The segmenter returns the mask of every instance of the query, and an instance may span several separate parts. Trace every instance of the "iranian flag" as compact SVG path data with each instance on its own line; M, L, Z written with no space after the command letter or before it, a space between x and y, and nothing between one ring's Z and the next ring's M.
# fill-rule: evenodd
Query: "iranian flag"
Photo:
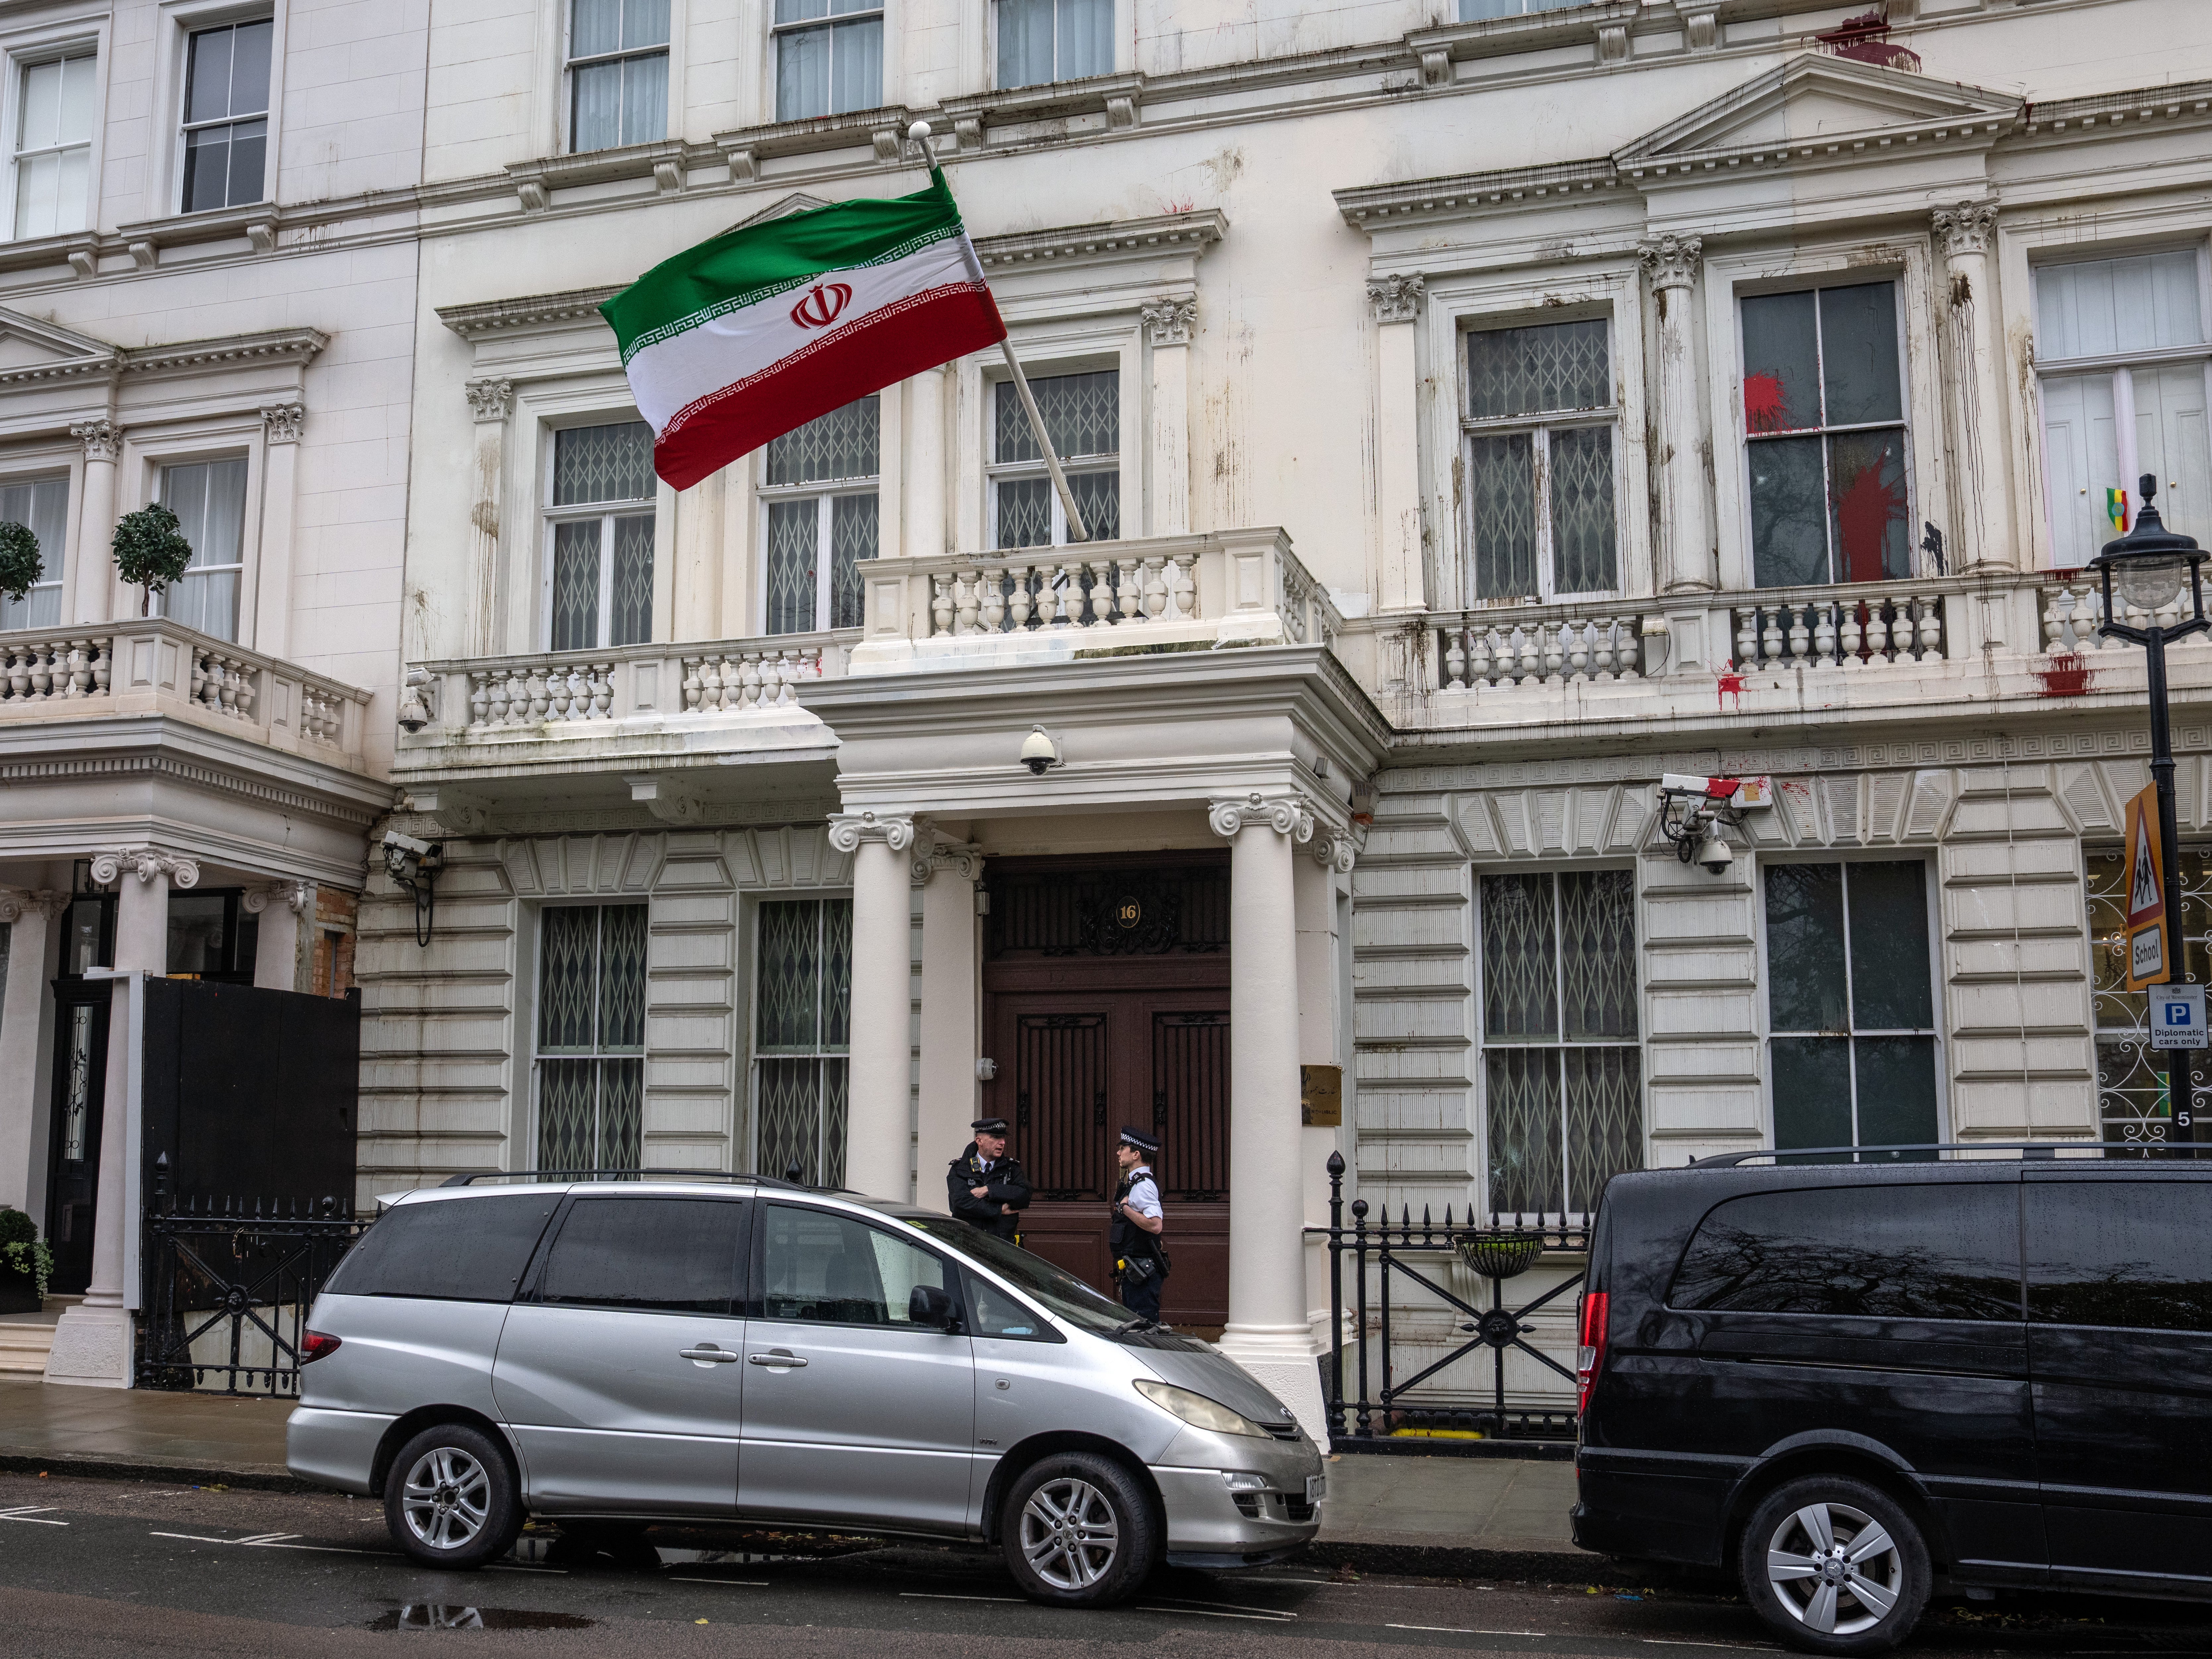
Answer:
M636 406L654 431L654 470L672 487L682 490L766 442L848 402L1005 337L1006 331L942 173L933 167L929 187L910 197L850 202L797 213L727 233L665 261L599 307L617 337Z

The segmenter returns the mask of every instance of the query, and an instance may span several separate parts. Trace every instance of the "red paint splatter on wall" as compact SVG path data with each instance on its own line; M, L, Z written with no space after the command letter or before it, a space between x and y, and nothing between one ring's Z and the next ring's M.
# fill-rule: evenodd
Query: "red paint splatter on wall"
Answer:
M2048 658L2046 666L2032 671L2043 687L2040 695L2050 697L2083 696L2091 689L2093 670L2089 669L2083 656L2075 653L2057 653Z
M1725 699L1731 695L1735 696L1740 711L1741 696L1745 689L1745 674L1736 672L1733 660L1717 674L1718 705L1725 710L1726 705Z
M1886 447L1879 458L1860 469L1837 496L1834 511L1844 565L1844 580L1852 582L1879 581L1890 574L1885 568L1885 549L1891 526L1904 520L1906 507L1902 479L1886 479L1883 475L1889 453Z
M1747 430L1755 433L1770 433L1789 429L1784 387L1778 376L1764 374L1749 374L1744 379L1744 393Z

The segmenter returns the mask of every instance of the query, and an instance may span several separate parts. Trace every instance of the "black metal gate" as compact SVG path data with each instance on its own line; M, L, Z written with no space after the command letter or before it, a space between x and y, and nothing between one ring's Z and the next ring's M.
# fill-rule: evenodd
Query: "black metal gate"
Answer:
M1480 1224L1474 1212L1455 1224L1449 1208L1440 1224L1427 1212L1415 1224L1404 1208L1395 1225L1384 1214L1371 1225L1365 1200L1352 1202L1352 1225L1344 1225L1343 1157L1332 1152L1327 1165L1330 1178L1329 1226L1306 1230L1327 1239L1330 1257L1332 1329L1338 1335L1327 1361L1328 1412L1333 1443L1340 1450L1383 1450L1401 1431L1455 1431L1511 1441L1571 1442L1578 1428L1574 1410L1508 1410L1504 1355L1517 1349L1575 1389L1574 1373L1527 1341L1526 1316L1580 1289L1583 1276L1579 1272L1517 1307L1508 1307L1503 1284L1551 1253L1587 1252L1587 1229L1549 1226L1496 1213ZM1393 1337L1402 1339L1403 1297L1394 1309L1393 1275L1418 1285L1453 1310L1454 1335L1468 1339L1411 1375L1401 1377ZM1492 1352L1490 1400L1423 1389L1446 1368L1486 1347ZM1440 1283L1443 1267L1457 1258L1490 1281L1490 1306L1474 1307ZM1353 1351L1348 1357L1342 1337L1346 1310L1353 1316ZM1433 1304L1418 1316L1433 1328Z

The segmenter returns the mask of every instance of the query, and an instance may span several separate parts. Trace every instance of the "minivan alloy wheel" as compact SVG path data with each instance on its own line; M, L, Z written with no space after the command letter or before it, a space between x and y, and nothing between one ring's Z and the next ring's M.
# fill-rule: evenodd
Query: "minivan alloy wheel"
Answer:
M420 1457L407 1474L402 1505L409 1528L425 1543L438 1549L453 1549L472 1541L487 1523L491 1499L491 1476L479 1462L465 1450L449 1445L434 1448Z
M1021 1513L1021 1548L1032 1570L1048 1584L1062 1590L1082 1590L1097 1583L1111 1571L1120 1548L1120 1531L1113 1510L1105 1494L1087 1481L1070 1474L1049 1480L1031 1495Z
M1893 1610L1903 1589L1905 1565L1898 1544L1883 1525L1864 1511L1839 1502L1818 1500L1789 1514L1773 1531L1765 1551L1767 1577L1783 1608L1811 1630L1826 1635L1851 1635L1873 1628Z

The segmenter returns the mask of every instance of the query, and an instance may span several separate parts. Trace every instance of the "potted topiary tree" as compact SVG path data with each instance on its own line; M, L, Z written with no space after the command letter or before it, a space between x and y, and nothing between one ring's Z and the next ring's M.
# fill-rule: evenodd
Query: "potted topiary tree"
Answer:
M42 574L42 562L36 536L21 523L0 522L0 595L21 602Z
M118 570L126 582L143 586L142 616L150 615L150 599L181 577L192 558L192 547L182 534L180 520L167 506L155 502L122 516L116 526L111 543Z
M36 1225L26 1212L0 1205L0 1314L40 1311L53 1263L51 1247L38 1239Z

